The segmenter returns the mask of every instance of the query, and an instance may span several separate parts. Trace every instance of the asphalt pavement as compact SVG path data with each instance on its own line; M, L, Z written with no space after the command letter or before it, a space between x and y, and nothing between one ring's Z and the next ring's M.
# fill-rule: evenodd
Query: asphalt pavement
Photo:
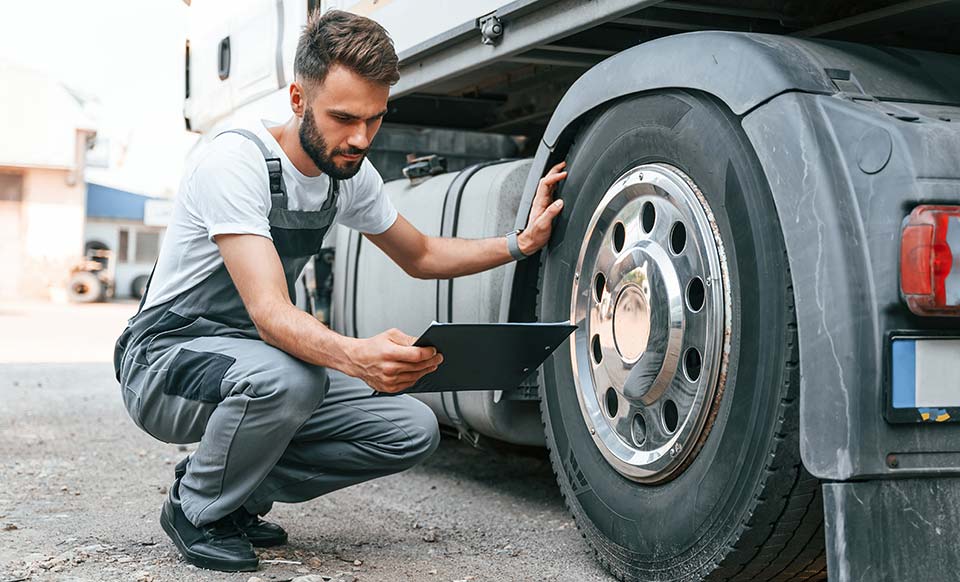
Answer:
M403 473L354 486L302 504L278 504L269 517L290 532L290 545L260 552L261 568L255 573L228 574L197 569L183 562L157 523L161 504L172 481L173 465L192 449L158 442L136 428L125 412L111 366L112 342L136 307L131 303L66 306L39 303L0 305L0 582L51 580L66 582L127 581L287 581L299 578L305 582L544 580L607 581L562 503L545 451L478 450L453 438L445 438L437 452L423 464Z

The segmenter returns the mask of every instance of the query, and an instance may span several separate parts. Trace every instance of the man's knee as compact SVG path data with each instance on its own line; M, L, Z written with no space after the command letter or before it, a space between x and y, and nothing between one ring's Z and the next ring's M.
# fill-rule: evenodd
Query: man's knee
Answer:
M432 410L426 405L410 396L410 423L405 431L408 436L405 459L407 466L412 466L421 462L433 454L439 445L440 435L437 419Z
M329 382L325 368L304 363L291 357L289 361L266 372L261 373L259 378L251 379L262 384L254 390L254 396L275 399L282 418L299 418L301 422L312 414L323 400L329 388Z

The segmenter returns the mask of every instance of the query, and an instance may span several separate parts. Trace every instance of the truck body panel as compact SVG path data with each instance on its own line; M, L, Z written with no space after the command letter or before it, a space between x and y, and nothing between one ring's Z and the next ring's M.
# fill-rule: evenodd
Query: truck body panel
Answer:
M943 458L929 456L909 466L891 462L891 456L952 451L960 438L959 425L890 424L883 415L890 388L886 372L890 349L889 333L899 329L956 330L956 322L946 318L919 318L910 313L899 297L899 237L903 218L916 205L934 202L956 204L960 199L960 168L954 153L960 150L960 123L944 120L960 118L960 107L940 106L924 111L904 102L887 112L884 104L796 93L781 96L746 117L743 125L756 147L780 213L795 286L801 354L801 451L808 470L822 478L838 480L884 476L959 473L958 462L943 463ZM782 139L788 130L792 139Z

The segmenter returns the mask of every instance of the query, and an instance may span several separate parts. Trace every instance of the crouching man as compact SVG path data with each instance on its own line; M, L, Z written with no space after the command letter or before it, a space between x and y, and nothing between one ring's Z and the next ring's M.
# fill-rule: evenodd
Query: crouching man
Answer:
M283 125L269 126L260 121L219 134L187 166L158 261L139 309L117 341L114 361L126 408L136 424L153 437L169 443L199 443L195 452L179 463L159 522L190 564L225 571L254 571L259 561L252 547L285 544L288 535L280 526L261 520L275 502L302 502L349 485L404 470L427 458L438 447L438 422L428 407L411 397L370 398L376 392L398 393L437 368L443 358L432 348L412 347L413 338L393 329L364 340L340 336L292 304L294 282L335 221L361 232L411 275L422 278L450 278L483 271L535 252L546 243L561 203L552 203L552 189L566 175L557 166L541 181L526 230L517 235L479 240L426 237L400 215L382 190L383 180L365 156L387 110L389 89L399 78L397 57L388 34L374 21L337 10L313 16L300 37L295 59L295 80L288 89L293 116Z

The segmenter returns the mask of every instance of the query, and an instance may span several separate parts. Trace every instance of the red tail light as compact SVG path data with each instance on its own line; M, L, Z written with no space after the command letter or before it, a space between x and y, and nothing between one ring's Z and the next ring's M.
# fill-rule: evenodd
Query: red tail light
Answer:
M945 206L923 205L914 209L904 223L901 238L900 261L900 285L901 295L913 313L926 316L939 316L960 315L960 206Z

